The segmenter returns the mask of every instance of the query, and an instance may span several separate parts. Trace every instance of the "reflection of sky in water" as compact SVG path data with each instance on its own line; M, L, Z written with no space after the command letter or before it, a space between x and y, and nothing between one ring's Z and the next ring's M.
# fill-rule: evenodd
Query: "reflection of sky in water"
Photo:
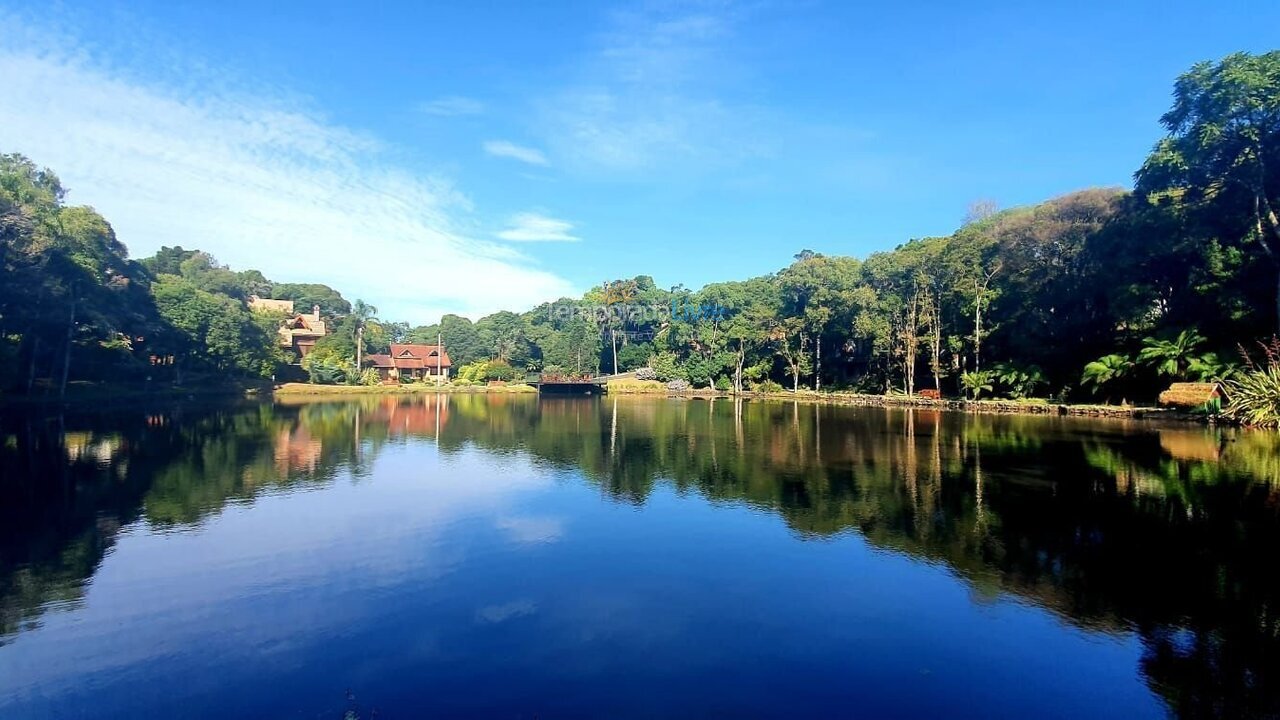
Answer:
M1094 633L1066 624L1059 616L1005 596L980 598L945 566L876 548L856 533L804 540L775 514L657 487L642 508L609 500L575 474L512 452L490 453L471 446L442 457L429 439L384 446L368 473L227 506L195 527L154 533L142 522L125 529L92 580L80 609L46 615L41 629L18 635L0 654L0 711L38 716L164 716L339 716L345 689L400 716L523 711L549 716L775 715L857 710L870 716L956 713L958 700L1006 717L1068 717L1105 707L1117 717L1159 716L1163 708L1136 675L1141 647L1133 636Z

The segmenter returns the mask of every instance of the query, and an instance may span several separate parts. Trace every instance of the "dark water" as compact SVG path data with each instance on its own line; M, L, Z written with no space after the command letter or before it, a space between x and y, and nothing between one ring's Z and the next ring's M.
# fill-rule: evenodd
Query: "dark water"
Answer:
M135 412L44 418L5 414L0 447L0 718L254 718L577 717L1249 717L1280 712L1280 436L1184 427L841 408L777 403L463 396Z

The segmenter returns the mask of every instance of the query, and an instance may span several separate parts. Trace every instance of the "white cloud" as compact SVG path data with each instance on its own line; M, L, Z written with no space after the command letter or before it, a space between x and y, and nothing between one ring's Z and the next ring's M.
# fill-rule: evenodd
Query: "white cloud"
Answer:
M496 234L498 238L512 242L578 242L580 238L571 234L574 227L573 223L533 212L515 214L511 219L508 228Z
M322 282L377 305L388 318L432 322L442 310L475 316L499 309L519 309L574 292L567 280L529 265L529 259L503 246L467 236L474 224L468 199L444 179L390 165L378 140L330 123L298 103L245 94L233 79L183 85L147 80L75 50L68 40L19 43L20 31L0 39L0 77L7 78L0 99L0 152L21 152L56 171L70 190L68 201L93 205L111 222L134 256L147 256L164 244L202 248L237 269L256 268L275 280ZM485 295L477 295L478 279L484 279Z
M740 165L743 161L769 155L770 118L755 105L733 100L738 90L753 85L743 78L745 67L733 57L727 39L733 36L737 11L713 4L692 7L651 6L642 12L616 14L611 32L602 35L595 51L575 65L580 70L564 87L543 97L538 103L540 125L545 141L572 171L613 177L687 177Z
M419 104L419 110L425 114L448 117L455 116L478 115L485 111L485 105L477 99L460 96L446 96Z
M483 147L484 151L490 155L497 157L503 157L515 159L525 163L542 166L550 165L543 153L537 149L521 146L507 141L495 140L484 142Z

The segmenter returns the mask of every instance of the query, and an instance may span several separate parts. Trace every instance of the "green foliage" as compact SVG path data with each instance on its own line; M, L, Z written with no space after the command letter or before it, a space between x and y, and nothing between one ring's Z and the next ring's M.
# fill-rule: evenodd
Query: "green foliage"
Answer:
M1033 397L1038 390L1046 386L1048 382L1041 368L1035 365L1020 367L1007 363L999 363L991 368L997 387L1002 395L1015 399L1024 399Z
M483 375L483 379L487 381L510 381L515 379L519 375L518 371L505 361L499 360L494 360L486 364Z
M467 364L458 369L455 379L473 383L484 381L488 372L489 362L481 360Z
M1081 379L1081 385L1090 389L1096 394L1108 394L1121 381L1128 377L1134 369L1134 364L1128 357L1118 354L1109 354L1089 363L1085 366Z
M961 374L961 385L971 399L978 400L983 392L991 392L994 388L996 380L996 376L994 372L988 370L980 371L966 372Z
M752 390L756 392L767 393L780 393L784 391L783 387L779 382L767 379L756 383L752 386Z
M721 376L715 380L714 389L720 392L727 392L732 390L733 388L731 381L727 377Z
M1138 362L1154 370L1158 375L1184 381L1190 377L1190 368L1193 362L1200 359L1196 354L1198 349L1204 344L1205 340L1199 333L1193 330L1184 330L1171 338L1160 339L1148 337L1143 340L1143 346L1138 355Z
M1263 427L1280 427L1280 364L1274 362L1262 368L1245 371L1227 382L1229 402L1226 411L1227 415L1247 425Z
M1246 355L1247 369L1237 373L1225 382L1228 403L1224 413L1242 424L1260 427L1280 427L1280 336L1265 344L1261 343L1264 361L1256 363Z
M688 380L685 370L681 366L674 352L665 351L656 354L649 358L648 367L652 369L656 380L666 382L679 379Z
M316 357L312 355L307 358L307 362L303 364L309 375L309 381L314 384L324 384L329 385L346 383L348 377L347 368L334 358L330 357Z

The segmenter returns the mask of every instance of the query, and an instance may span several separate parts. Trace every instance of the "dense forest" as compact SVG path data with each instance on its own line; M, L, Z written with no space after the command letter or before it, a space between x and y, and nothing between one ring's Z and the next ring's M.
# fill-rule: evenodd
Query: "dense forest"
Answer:
M1175 81L1172 108L1160 119L1167 132L1135 174L1135 189L1093 188L1010 210L978 201L951 236L916 239L861 260L802 250L792 264L771 275L691 289L659 287L650 276L622 279L521 313L501 312L473 321L451 314L423 328L377 318L376 307L347 300L328 286L274 283L255 270L232 271L204 252L168 246L149 259L132 260L107 221L91 208L67 206L57 175L18 154L0 157L0 387L8 394L62 394L69 382L178 381L195 374L233 378L274 378L297 362L274 342L279 317L248 311L250 294L319 306L332 328L305 363L312 381L368 382L355 358L396 341L432 342L441 334L456 367L485 362L483 374L501 377L529 370L608 373L650 367L654 378L725 389L849 389L878 393L935 390L944 395L1038 397L1104 401L1149 400L1168 382L1250 376L1274 393L1280 382L1274 338L1280 317L1280 51L1197 64ZM632 312L635 307L664 308L666 313Z

